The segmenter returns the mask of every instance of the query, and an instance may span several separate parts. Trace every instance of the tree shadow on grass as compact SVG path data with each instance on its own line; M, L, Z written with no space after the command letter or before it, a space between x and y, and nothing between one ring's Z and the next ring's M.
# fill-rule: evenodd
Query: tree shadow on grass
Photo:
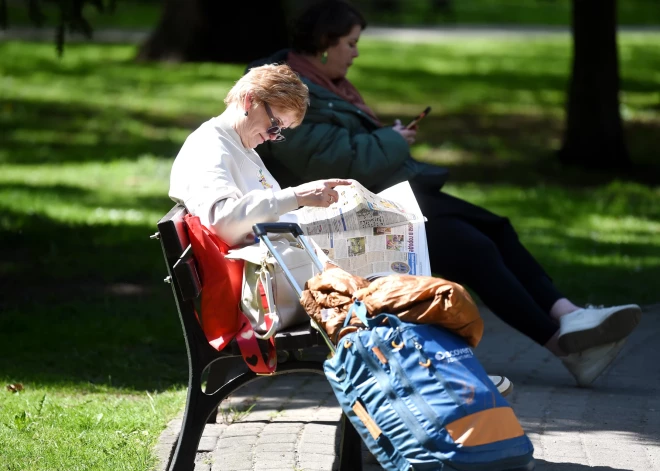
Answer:
M174 119L143 112L138 112L116 107L106 107L66 103L38 102L26 100L11 101L11 113L0 120L4 129L0 141L0 162L23 164L82 162L107 162L123 158L133 159L146 154L170 158L176 155L183 142L173 132L181 130L185 132L193 129L202 122L201 118L186 116Z
M660 184L660 165L655 157L660 121L634 121L626 123L626 133L632 161L637 165L627 172L595 169L585 171L560 165L553 152L561 143L563 120L549 115L533 116L510 113L494 115L485 112L432 114L421 123L418 141L424 149L412 151L417 158L448 167L451 172L450 181L457 182L507 183L528 187L544 182L566 186L592 186L623 179L651 185ZM126 109L30 101L14 102L11 119L4 119L5 132L0 138L0 162L27 164L81 162L107 162L122 158L133 159L146 154L170 158L177 154L183 142L183 136L208 118L193 115L171 118ZM402 116L382 115L382 122L390 122Z
M383 65L359 64L360 77L382 77L385 73L388 80L376 80L370 82L369 93L377 99L391 101L393 97L419 96L435 97L440 93L449 97L454 93L458 93L462 90L479 89L500 90L509 94L522 91L531 92L540 103L544 102L543 93L549 91L566 92L568 83L568 78L565 69L556 69L555 73L532 70L520 70L520 62L512 62L509 70L503 70L502 61L517 59L492 57L475 56L471 62L469 58L461 58L464 67L474 69L469 72L453 71L447 73L424 70L423 64L408 63L406 68L387 68L385 71ZM657 82L651 78L646 79L628 77L623 81L622 91L653 94L657 89ZM660 64L660 55L644 54L651 63ZM422 47L415 46L415 54L424 54ZM429 54L437 54L436 49L429 49Z
M35 286L63 284L129 282L142 283L146 280L154 281L154 267L160 269L162 263L157 245L148 236L155 231L156 219L151 225L120 223L62 223L42 214L21 212L3 204L4 208L0 217L0 225L3 229L4 246L10 248L2 258L0 276L4 286L14 287L13 295ZM164 215L173 204L167 197L133 197L125 200L115 199L111 202L98 199L94 193L78 188L60 185L45 188L15 184L11 186L24 194L48 198L49 191L60 199L69 199L74 207L85 207L102 209L110 204L113 209L120 208L156 211ZM11 300L11 295L4 298L4 302Z
M141 85L148 85L151 91L160 92L170 85L197 84L201 81L217 82L225 82L230 86L242 75L245 65L210 63L187 64L183 67L178 63L158 62L138 62L134 60L135 45L104 44L84 42L67 44L64 57L60 58L55 54L51 45L43 42L15 41L19 45L28 45L35 48L33 53L21 55L3 65L3 73L18 80L29 78L35 75L35 71L48 75L65 79L82 79L99 76L111 82L113 90L121 90L134 91L139 90ZM0 57L4 53L8 58L17 53L11 50L12 41L0 43ZM125 47L132 49L125 56L120 50Z
M568 236L561 234L556 237L557 243L551 244L526 240L525 245L536 257L561 291L567 293L570 299L580 304L606 304L611 305L633 303L645 304L657 302L658 298L657 287L648 280L660 280L660 263L652 262L660 259L660 245L628 242L622 243L596 241L587 237ZM607 293L607 299L603 300L603 293Z
M0 278L3 294L0 304L0 372L8 380L36 385L74 385L81 391L93 392L108 386L139 390L161 390L185 385L187 378L185 349L171 287L161 282L167 273L159 244L148 237L155 229L155 225L102 224L90 225L65 224L43 216L27 215L4 208L2 215L21 227L4 233L3 238L5 253L2 260ZM154 201L147 203L163 207L163 215L171 205ZM68 193L74 197L81 191L72 190Z
M161 283L167 272L159 243L148 238L156 229L157 217L151 222L64 223L44 214L23 212L5 201L0 217L4 255L0 262L0 285L3 293L0 299L0 368L3 378L32 385L75 385L77 390L92 392L111 386L137 390L162 390L185 385L187 378L186 355L179 321L170 286ZM163 216L174 204L166 197L115 196L110 202L91 190L62 184L33 186L26 183L12 183L0 187L29 199L58 200L70 206L90 209L111 207L117 210L146 210Z
M630 170L605 170L597 168L586 170L561 165L554 152L561 145L563 122L559 117L510 114L493 115L483 112L478 113L430 114L419 126L418 142L423 148L413 150L413 155L420 160L447 167L450 171L450 182L466 182L508 184L531 188L541 183L555 184L566 187L588 187L606 184L616 180L634 181L646 185L660 185L660 164L657 160L656 153L660 131L660 120L647 122L639 121L626 122L625 129L630 155L634 165ZM401 116L382 115L383 122L389 122Z
M0 317L0 369L3 378L35 387L73 386L81 392L94 392L109 386L132 390L164 391L173 387L184 387L187 380L187 366L184 342L171 291L168 286L137 295L120 295L104 293L88 294L79 298L69 292L69 300L26 301L21 306L2 310Z

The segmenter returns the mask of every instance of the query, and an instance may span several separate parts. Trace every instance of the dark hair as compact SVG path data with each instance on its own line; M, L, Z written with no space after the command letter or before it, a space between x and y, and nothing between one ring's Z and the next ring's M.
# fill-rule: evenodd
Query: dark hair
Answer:
M362 29L366 28L366 21L360 12L350 4L342 0L324 0L313 4L295 19L292 26L292 47L294 51L299 53L314 54L324 51L329 47L336 45L341 37L348 35L354 26L359 25Z

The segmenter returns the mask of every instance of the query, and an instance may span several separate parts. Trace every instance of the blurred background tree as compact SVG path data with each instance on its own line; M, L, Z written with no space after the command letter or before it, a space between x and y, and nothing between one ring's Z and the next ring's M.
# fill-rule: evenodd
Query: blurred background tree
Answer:
M617 40L616 0L572 0L573 10L571 26L573 42L573 55L572 72L568 90L565 131L559 157L562 163L589 168L627 169L631 164L624 136L620 111L619 91L620 81Z
M269 54L278 49L285 47L288 41L284 0L259 0L222 2L215 0L164 0L161 20L138 52L138 60L155 60L205 62L246 62Z

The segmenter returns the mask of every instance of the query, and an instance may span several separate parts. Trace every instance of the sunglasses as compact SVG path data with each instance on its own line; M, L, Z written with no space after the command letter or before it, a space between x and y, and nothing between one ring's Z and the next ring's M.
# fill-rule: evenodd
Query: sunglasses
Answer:
M281 134L282 130L287 129L280 125L280 121L273 116L272 111L268 103L264 102L264 106L267 114L271 122L272 126L265 131L271 136L271 141L279 142L286 141L285 137Z

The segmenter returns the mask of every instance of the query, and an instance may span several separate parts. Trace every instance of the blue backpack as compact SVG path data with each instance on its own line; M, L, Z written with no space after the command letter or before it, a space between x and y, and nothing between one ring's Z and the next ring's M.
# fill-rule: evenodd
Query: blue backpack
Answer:
M426 470L495 471L529 470L534 469L533 446L520 425L511 407L499 393L468 345L462 338L434 325L404 323L394 315L384 314L367 319L365 305L356 301L348 312L347 323L354 312L367 327L348 334L340 339L335 355L324 363L325 373L343 410L381 466L388 471Z

